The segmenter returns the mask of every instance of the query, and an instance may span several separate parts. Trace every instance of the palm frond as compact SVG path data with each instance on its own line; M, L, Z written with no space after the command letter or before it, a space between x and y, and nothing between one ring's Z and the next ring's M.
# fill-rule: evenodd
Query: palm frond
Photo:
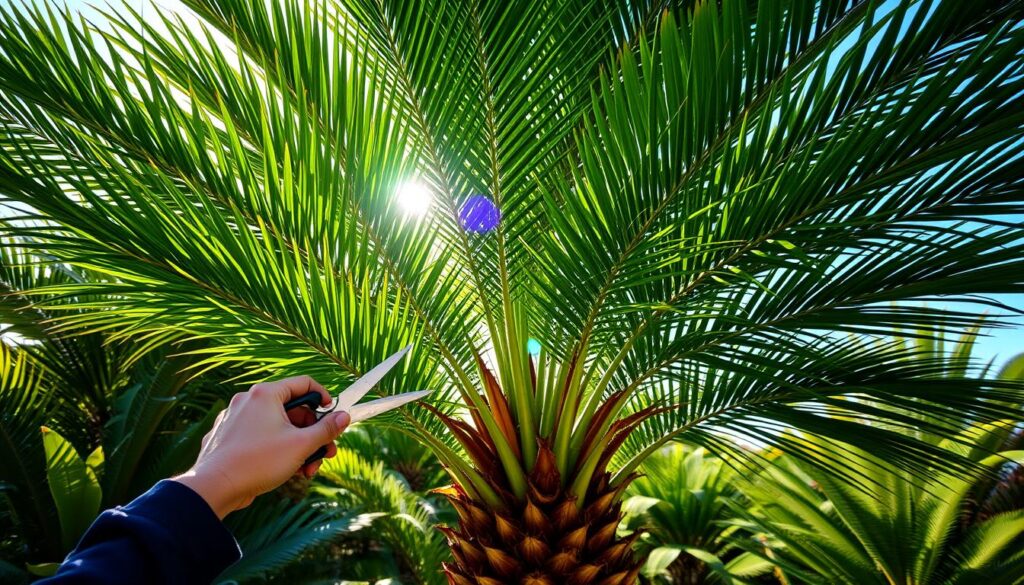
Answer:
M751 385L771 385L775 364L832 360L830 332L880 334L897 327L914 329L965 326L976 317L933 308L909 309L897 303L972 292L1002 293L1021 284L1008 271L1019 258L1019 231L997 217L1019 212L1019 178L1010 170L1020 132L1001 123L1016 116L1012 95L1021 42L1014 28L1017 7L1002 5L966 14L966 7L952 3L903 3L891 10L867 3L846 15L864 29L852 36L843 19L802 50L791 53L765 84L751 78L730 112L730 87L739 72L761 71L741 61L766 55L755 43L770 43L781 18L798 16L797 11L773 14L765 4L753 18L754 39L731 42L704 29L746 33L737 14L709 3L695 10L683 28L664 20L659 42L624 62L594 115L594 136L584 138L592 153L576 178L564 184L564 199L574 202L564 227L548 237L544 261L560 271L543 274L544 306L566 306L552 322L573 324L578 306L566 291L579 291L590 275L612 272L573 259L591 254L595 264L627 251L602 302L607 305L592 326L595 347L613 347L585 413L593 410L611 386L641 393L646 384L668 379L669 401L722 408L707 421L690 415L697 428L741 412L749 400L710 385L707 378L747 378ZM621 235L643 228L635 249ZM647 118L630 113L644 95ZM610 196L634 184L633 197ZM664 156L645 156L638 144ZM885 50L865 51L875 41ZM683 437L691 426L675 426ZM925 121L942 121L923 130Z
M441 562L449 559L450 555L444 537L436 528L437 520L436 511L429 501L410 489L404 479L385 469L382 461L366 459L353 450L342 447L334 458L325 462L320 471L329 487L317 488L318 493L332 496L363 513L375 515L372 526L374 538L385 544L396 560L402 574L410 575L418 583L443 583L445 579L439 569Z
M226 522L236 537L243 552L242 559L230 567L214 580L218 583L236 583L266 577L311 549L328 543L342 534L363 529L368 525L368 520L356 514L342 514L309 506L306 502L297 504L286 500L270 500L275 496L267 496L258 503L233 516Z
M975 481L938 471L923 485L910 473L894 471L874 456L860 451L850 458L851 465L858 466L873 478L873 487L858 489L828 474L800 470L801 465L781 462L746 492L758 506L752 511L737 510L784 544L773 549L777 557L787 559L793 566L802 566L823 579L866 583L911 580L919 582L943 582L959 574L986 574L1008 578L1016 564L1021 532L1013 528L1019 520L1017 511L1006 512L958 533L954 530L965 499ZM994 455L984 445L1002 432L997 426L988 433L971 432L976 444L970 456L984 466L1000 465L1008 459L1024 461L1022 450ZM748 544L744 546L753 554L764 554Z

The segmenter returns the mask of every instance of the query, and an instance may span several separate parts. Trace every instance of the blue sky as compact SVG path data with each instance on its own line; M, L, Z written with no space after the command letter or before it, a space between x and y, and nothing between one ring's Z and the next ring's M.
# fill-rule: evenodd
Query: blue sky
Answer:
M985 362L993 360L997 367L1013 356L1024 351L1024 317L1016 317L1008 319L1014 326L1008 328L984 331L976 343L975 356ZM88 5L92 4L105 5L105 2L98 0L87 1L79 0L68 0L57 4L69 6L73 11L82 11L91 18L96 17L96 11ZM1018 310L1024 309L1024 293L1015 295L999 295L992 298ZM934 306L945 307L958 310L978 312L978 307L969 304L932 302ZM179 0L157 0L156 4L168 10L186 10ZM148 0L131 0L131 4L135 6L144 14L146 10L153 10L152 5ZM22 1L0 0L0 6L16 7L20 5ZM897 5L897 0L887 0L882 6L883 13ZM1024 223L1024 216L1016 216L1005 220ZM994 316L999 311L992 309L987 312ZM41 0L31 0L37 4ZM114 2L115 7L120 2Z

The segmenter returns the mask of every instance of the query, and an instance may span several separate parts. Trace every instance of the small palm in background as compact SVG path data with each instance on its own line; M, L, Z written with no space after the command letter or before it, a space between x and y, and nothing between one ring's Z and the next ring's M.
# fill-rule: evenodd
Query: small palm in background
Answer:
M44 264L84 267L98 277L46 287L37 294L70 296L62 325L79 332L103 329L112 337L201 342L198 368L237 365L251 378L304 373L338 389L408 342L418 342L403 370L380 385L381 394L433 387L430 409L411 407L389 419L430 446L454 481L447 495L460 516L446 575L455 585L627 583L641 570L626 541L616 537L622 495L645 458L676 438L739 462L756 463L750 440L777 446L790 457L854 483L843 449L850 444L920 476L939 468L968 476L977 462L897 429L909 410L938 435L956 436L965 417L977 426L1020 415L1021 383L942 377L942 364L914 358L919 348L864 344L848 334L886 337L901 329L957 329L971 324L971 313L907 304L937 298L1000 306L983 295L1024 292L1024 237L1009 217L1024 212L1023 112L1024 1L542 1L186 0L189 11L136 13L128 4L106 11L110 26L97 29L69 14L22 8L0 14L0 193L15 211L4 228Z
M965 528L1003 512L1024 509L1024 465L1006 465L997 475L983 478L973 486L967 498L960 526ZM1024 352L1005 363L998 373L999 378L1011 380L1024 380ZM1008 434L1002 444L998 446L997 451L1024 451L1024 426L1018 424L1012 432Z
M680 444L674 444L663 448L646 460L641 469L644 474L627 489L623 509L625 513L622 529L628 533L641 530L636 548L647 560L641 574L652 582L663 582L681 585L740 582L770 572L773 566L756 555L742 550L734 545L737 515L734 507L744 507L747 501L741 492L737 472L723 461L707 454L705 450Z
M937 469L924 482L908 471L898 472L847 449L850 474L857 474L859 489L772 450L763 451L765 469L735 468L701 450L680 444L658 450L640 468L645 475L629 487L624 505L623 533L642 530L637 550L650 553L642 575L653 582L680 584L701 583L974 583L1020 583L1024 491L1021 487L1024 430L1018 421L965 432L956 442L924 437L919 423L903 430L984 463L986 471L964 480ZM1024 353L1010 360L999 370L969 360L981 323L951 342L943 335L922 331L896 340L898 344L920 348L919 357L938 359L946 379L974 375L1019 381L1024 375Z
M753 538L742 544L753 553L779 564L788 581L818 583L913 583L922 585L1019 584L1024 578L1024 499L1020 479L1024 465L1021 420L1011 420L975 428L964 421L965 430L954 439L941 439L923 432L930 422L911 418L903 432L917 434L952 454L958 454L978 463L979 472L966 478L937 466L924 478L908 470L897 470L866 451L846 448L850 473L861 478L855 487L787 457L780 457L764 475L739 486L755 505L750 509L734 505L735 514L751 519L753 526L767 534L771 547L756 546ZM919 332L920 337L902 341L944 360L946 377L965 377L977 329L951 345L941 337ZM1002 379L1021 379L1023 354L1009 361L996 376ZM837 446L821 444L826 450Z
M1024 509L1017 508L992 514L976 522L960 524L974 483L936 470L930 481L923 482L907 472L895 472L863 452L850 452L851 473L861 473L865 485L858 490L787 459L780 460L756 486L744 490L757 506L752 522L769 536L772 563L777 563L791 580L815 583L878 583L961 584L992 583L1019 584L1024 573ZM973 457L979 464L996 469L1008 460L1024 464L1024 450L992 453L1012 431L1009 425L992 427L988 433L974 433L958 438L969 446L944 443L939 446Z
M440 523L455 521L454 515L446 501L439 506L436 499L412 486L405 475L393 467L393 462L375 452L363 453L349 446L349 440L343 440L337 457L322 466L320 485L315 491L322 494L335 494L339 505L380 514L374 521L371 530L355 534L354 538L362 541L362 546L354 546L337 564L336 571L345 578L373 581L390 577L395 583L426 584L440 584L446 581L439 567L451 558L444 535L436 529ZM410 469L407 459L402 466L407 474ZM398 439L395 444L400 446L405 439ZM424 477L418 472L415 477Z

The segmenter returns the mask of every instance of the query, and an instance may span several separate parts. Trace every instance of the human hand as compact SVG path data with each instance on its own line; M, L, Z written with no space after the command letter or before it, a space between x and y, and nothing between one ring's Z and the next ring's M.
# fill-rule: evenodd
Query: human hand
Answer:
M322 445L329 446L325 458L332 458L337 451L334 441L351 421L347 412L329 413L318 422L312 410L302 408L285 411L284 403L314 390L321 394L323 406L329 404L332 399L322 386L308 376L299 376L278 381L256 384L248 392L238 393L232 399L228 408L219 414L210 432L205 436L196 462L189 471L172 479L189 487L206 500L218 517L223 518L231 512L248 506L255 497L276 488L297 473L312 477L320 466L321 460L304 465L304 460Z

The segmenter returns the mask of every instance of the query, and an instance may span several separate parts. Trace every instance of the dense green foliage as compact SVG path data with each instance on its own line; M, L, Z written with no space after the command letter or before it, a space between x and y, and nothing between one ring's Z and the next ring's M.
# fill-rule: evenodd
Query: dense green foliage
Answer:
M857 490L824 474L805 471L791 461L779 461L759 485L745 490L757 505L757 513L750 514L760 529L773 535L773 559L789 573L811 583L910 583L929 584L1020 583L1024 576L1024 508L1003 512L976 523L960 524L966 501L975 483L938 471L924 483L906 473L895 472L862 452L850 452L851 467L864 477L865 487ZM994 452L1012 431L1004 426L963 438L964 445L945 445L992 467L1000 467L1008 460L1024 464L1024 450Z
M857 488L784 457L774 462L771 471L742 488L753 502L752 512L737 511L774 538L771 551L760 549L762 555L811 583L913 583L920 584L1021 583L1024 579L1024 491L1020 485L1024 468L1024 429L1019 421L1005 421L980 428L969 427L957 438L941 440L926 436L920 437L977 462L982 469L975 476L963 477L936 469L923 477L895 469L867 452L845 447L851 475L857 476ZM941 336L910 341L941 357L970 355L975 335L970 332L948 348ZM1024 354L1009 361L998 374L998 378L1023 380L1017 364ZM944 375L953 378L967 373L953 360ZM904 432L921 434L916 427Z
M626 491L629 496L624 503L623 530L643 529L637 548L648 558L642 574L653 582L664 582L682 585L719 582L728 583L733 579L747 579L771 571L772 565L752 553L744 552L735 545L739 539L736 508L747 506L737 473L722 460L708 455L703 449L693 449L681 444L674 444L652 455L641 467L644 474Z
M170 346L153 346L143 341L111 344L102 332L72 337L57 334L48 329L49 311L31 306L20 291L37 285L86 279L86 274L72 269L48 270L27 263L19 249L5 247L0 262L1 281L10 293L0 299L9 331L26 338L25 342L0 347L0 401L4 442L0 442L5 506L2 518L3 533L27 546L12 557L36 563L61 561L101 507L125 503L159 480L187 467L198 451L200 439L212 421L211 412L221 407L229 388L219 383L225 378L222 372L203 381L189 382L187 368L198 360L194 357L175 355Z
M9 293L0 299L8 333L18 333L18 342L0 344L0 414L2 483L0 487L0 531L5 535L0 546L12 580L22 579L25 567L37 574L49 574L76 542L100 510L127 502L161 479L185 470L196 457L201 439L232 390L227 371L219 370L192 381L188 370L199 358L186 354L189 347L126 341L114 342L101 332L70 337L52 331L49 311L32 306L19 292L46 283L84 280L88 276L73 269L45 270L27 263L18 248L5 247L0 262L0 281ZM268 544L280 545L282 536L290 532L309 540L312 528L330 527L328 515L310 510L308 505L289 505L268 510L261 504L247 514L262 514L251 530L240 524L238 535L262 573L276 564L260 557L269 553ZM320 542L332 538L339 530L312 535Z
M1017 583L1024 490L1023 466L1008 466L997 476L980 475L969 481L947 474L932 475L926 485L861 456L858 467L879 491L859 492L831 476L783 457L749 483L739 472L702 450L675 444L655 453L642 465L643 476L628 488L622 530L643 529L636 549L648 557L643 574L654 583L740 583L857 582L885 579L900 569L876 563L874 555L887 552L899 559L923 549L940 551L911 569L920 583L968 583L982 573L989 582ZM399 583L441 583L444 578L436 567L450 556L437 524L454 522L453 513L442 499L427 492L446 483L443 470L427 448L402 433L359 426L342 436L338 458L327 463L315 483L297 479L228 521L246 552L246 560L222 575L222 581L259 582L271 576L291 582L371 581L387 578ZM142 436L148 417L135 417L125 421L100 411L108 426L95 431L101 440L86 463L69 443L44 444L58 433L39 434L39 423L91 433L83 408L65 416L66 400L43 364L32 357L56 350L47 345L62 342L66 352L96 339L42 335L42 343L1 345L6 435L20 431L23 450L7 462L26 468L5 467L9 479L35 472L37 477L20 485L4 482L5 563L23 563L30 558L56 560L69 546L100 507L98 479L108 478L102 445L127 432L165 455L152 462L154 478L180 471L195 453L196 432L191 425L163 427L171 451ZM946 441L943 446L998 467L997 451L1021 460L1024 435L1012 427L997 426L958 445ZM933 336L904 341L946 360L945 376L960 377L974 337L973 332L954 345ZM208 394L231 387L210 375L180 395L172 413L178 420L199 417ZM69 510L80 517L74 527L66 525L61 501L74 496L74 487L51 472L58 465L75 467L74 473L92 478L94 499L88 507L77 499ZM141 382L163 389L165 350L158 348L126 372L154 371ZM39 314L9 304L25 301L14 294L4 299L23 332L41 324ZM103 403L116 405L138 392L140 385L121 379ZM44 510L57 515L41 521L14 506L38 497ZM999 371L999 378L1019 378L1018 356ZM24 579L24 569L7 564L5 581ZM941 515L950 530L927 530ZM11 282L20 269L8 260L4 265ZM946 549L914 539L940 539ZM891 543L878 540L891 534L906 535ZM191 424L203 430L211 421L200 419ZM78 446L83 454L94 444L87 441ZM126 500L144 487L130 488ZM104 505L125 501L105 498ZM92 366L110 367L104 359ZM32 408L33 397L44 405ZM27 281L40 276L21 274Z
M685 441L748 475L765 464L762 444L785 452L785 470L833 480L820 502L856 498L865 481L917 486L935 476L972 486L990 460L947 443L1023 417L1024 383L978 375L961 355L939 355L925 344L892 341L902 331L923 338L972 326L980 309L992 309L995 328L1014 310L990 297L1024 289L1024 165L1019 164L1024 136L1024 0L643 0L422 0L185 0L181 14L112 5L100 27L54 6L0 6L0 181L6 298L2 321L39 344L13 346L0 353L4 554L21 564L57 561L85 520L54 500L121 503L187 461L232 381L307 373L337 390L404 344L417 342L403 369L380 385L382 394L432 387L431 410L411 407L384 419L427 445L459 488L448 493L485 512L451 542L475 547L501 513L518 523L542 479L555 499L584 507L608 494L606 517L646 459L673 440ZM438 482L436 469L421 476L425 454L395 440L395 461L379 463L351 448L301 506L270 497L234 520L250 560L232 570L251 577L337 538L358 540L368 521L382 529L370 546L390 549L383 571L432 583L428 566L441 557L429 496L417 491ZM701 559L708 578L726 579L728 563L740 558L717 504L642 483L662 505L705 535L663 533L661 546ZM474 232L459 218L464 204L482 193L498 207L501 222L491 231ZM428 213L415 217L394 202L412 184L434 196ZM604 551L580 551L579 574L602 571ZM458 575L493 579L493 566L463 562ZM868 453L886 466L850 465L850 453ZM959 574L930 564L913 578ZM793 541L786 565L808 570ZM503 562L516 576L538 563ZM413 544L428 553L423 559L403 556ZM350 484L356 469L373 485ZM973 532L960 544L989 543ZM631 579L628 566L608 583Z

